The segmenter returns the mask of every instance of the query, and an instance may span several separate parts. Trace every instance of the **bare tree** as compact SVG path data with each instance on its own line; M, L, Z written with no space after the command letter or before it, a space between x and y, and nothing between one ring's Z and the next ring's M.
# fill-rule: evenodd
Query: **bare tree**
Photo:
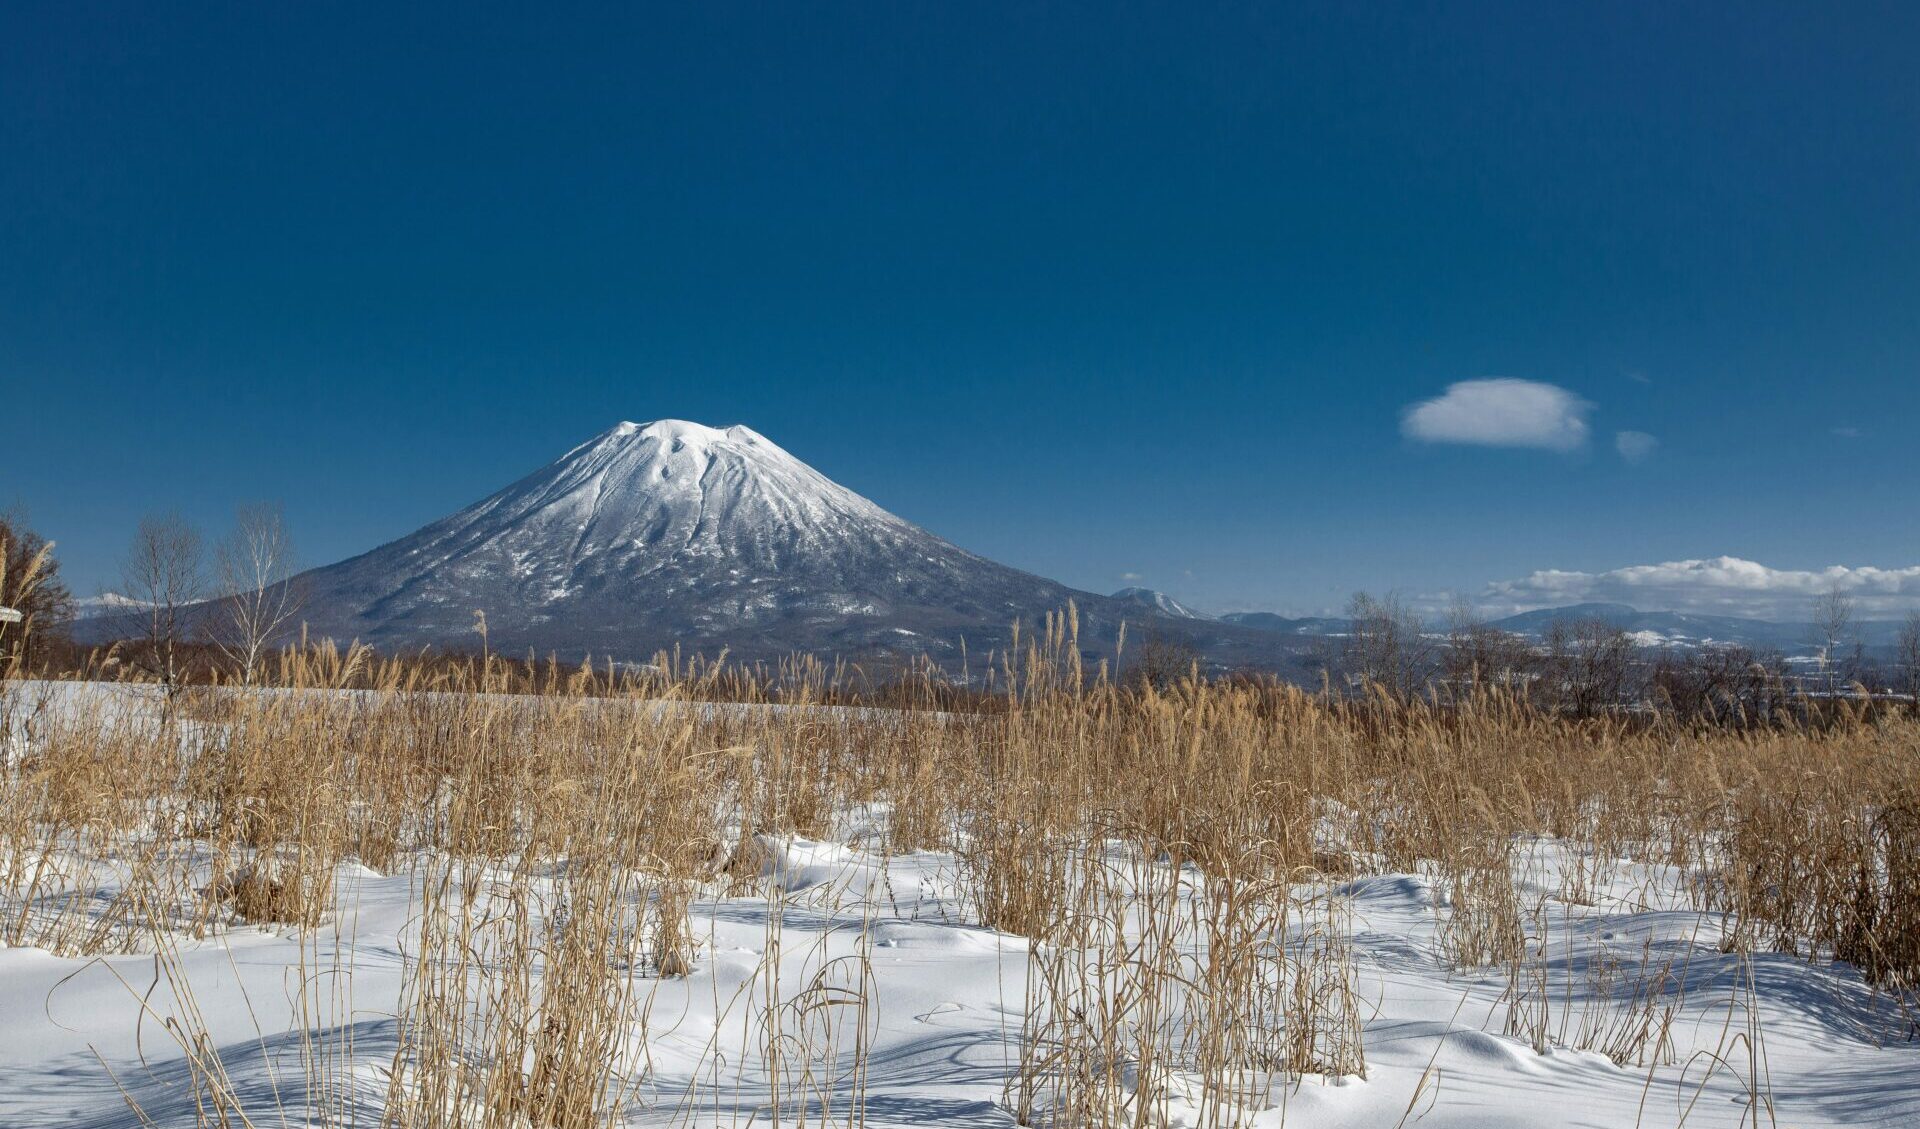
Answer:
M131 615L142 646L132 659L162 684L170 701L177 692L184 676L183 649L189 634L189 609L201 600L205 591L202 542L199 532L177 514L149 516L141 521L121 570Z
M1651 675L1652 698L1680 717L1733 727L1751 727L1769 722L1786 695L1783 663L1777 655L1761 655L1742 647L1705 646L1689 651L1666 650L1658 656Z
M1448 684L1455 689L1490 687L1524 691L1538 674L1538 654L1525 638L1486 623L1471 605L1461 602L1449 613L1447 638L1441 664Z
M274 641L288 629L301 609L302 595L296 582L293 545L280 507L263 504L240 508L232 532L216 546L214 558L222 602L210 625L211 636L220 653L245 685L255 684Z
M1820 651L1821 670L1831 690L1833 665L1836 651L1851 629L1855 612L1855 601L1837 585L1815 600L1813 608L1813 625Z
M1191 642L1183 638L1150 631L1144 642L1133 650L1122 677L1122 684L1133 687L1150 686L1156 690L1164 691L1193 676L1200 666L1201 654Z
M1895 662L1901 687L1909 697L1916 712L1920 712L1920 610L1909 612L1903 624L1896 642Z
M1594 618L1556 622L1550 626L1546 642L1553 686L1564 710L1580 717L1595 716L1632 698L1637 649L1630 635L1604 620Z
M1401 697L1413 697L1428 672L1432 654L1418 615L1392 593L1380 599L1361 591L1348 602L1349 629L1344 648L1344 665L1350 679L1378 685Z

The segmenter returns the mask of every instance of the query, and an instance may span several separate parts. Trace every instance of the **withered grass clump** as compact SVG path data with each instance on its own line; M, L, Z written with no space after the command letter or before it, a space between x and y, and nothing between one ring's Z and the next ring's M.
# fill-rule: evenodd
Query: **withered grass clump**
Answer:
M228 879L211 896L229 905L233 913L242 921L256 923L283 923L310 927L318 924L327 901L332 875L313 875L294 870L278 873L256 866L237 876Z
M1526 939L1519 897L1515 889L1511 855L1505 851L1471 852L1454 870L1449 883L1449 907L1439 932L1439 947L1449 963L1458 968L1513 965L1525 955Z
M649 981L691 975L704 957L688 922L692 904L713 897L783 898L776 844L798 837L860 841L875 853L938 850L957 860L957 912L1031 944L1014 1109L1030 1122L1135 1124L1173 1088L1198 1094L1204 1122L1225 1124L1260 1105L1271 1079L1364 1074L1361 1013L1354 994L1346 884L1385 872L1424 875L1442 891L1434 958L1460 969L1505 968L1513 988L1509 1028L1542 1046L1562 1039L1632 1061L1668 1054L1671 962L1605 958L1580 971L1605 1007L1583 1016L1554 1013L1532 915L1591 908L1621 864L1671 868L1672 896L1706 914L1727 951L1772 950L1850 962L1876 987L1909 997L1920 980L1920 720L1817 703L1763 725L1726 729L1660 716L1565 718L1502 686L1439 702L1376 691L1350 700L1254 680L1120 683L1083 663L1071 610L997 655L963 695L921 670L888 692L889 709L841 707L845 671L802 660L755 684L718 665L663 660L643 672L547 664L405 665L327 646L286 652L265 688L200 688L167 711L139 708L150 688L8 682L0 696L0 940L76 955L165 947L248 923L310 934L339 919L343 867L414 876L418 919L384 1119L399 1126L612 1124L641 1087ZM1518 843L1565 847L1554 910L1517 894Z

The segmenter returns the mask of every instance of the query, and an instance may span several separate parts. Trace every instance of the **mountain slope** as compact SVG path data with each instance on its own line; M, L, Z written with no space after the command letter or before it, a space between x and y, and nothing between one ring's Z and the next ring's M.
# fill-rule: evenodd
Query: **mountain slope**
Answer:
M1111 599L1136 604L1175 618L1198 620L1212 620L1214 617L1185 606L1163 592L1143 587L1136 586L1124 588L1113 593Z

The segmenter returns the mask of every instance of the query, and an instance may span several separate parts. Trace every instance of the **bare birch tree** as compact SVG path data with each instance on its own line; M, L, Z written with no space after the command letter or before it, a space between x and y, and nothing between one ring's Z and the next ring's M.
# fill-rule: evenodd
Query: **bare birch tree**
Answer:
M1537 675L1540 662L1533 646L1523 637L1488 624L1472 606L1465 602L1456 602L1448 617L1448 629L1440 665L1450 690L1456 692L1496 687L1519 691L1527 689Z
M262 503L239 509L233 530L215 548L217 579L223 598L210 626L211 638L230 667L246 686L255 683L276 640L291 626L303 603L297 583L293 545L280 507Z
M1855 612L1855 601L1840 588L1836 586L1815 600L1813 611L1813 621L1816 640L1820 647L1820 661L1822 673L1831 689L1835 653L1851 629Z
M1361 685L1377 685L1402 698L1412 698L1429 672L1432 651L1417 613L1393 594L1378 598L1360 591L1348 602L1349 627L1342 661L1349 678Z
M142 647L132 658L160 683L170 702L181 686L185 671L183 646L188 641L190 609L203 598L205 591L202 538L197 530L177 514L149 516L141 521L121 570L130 616Z

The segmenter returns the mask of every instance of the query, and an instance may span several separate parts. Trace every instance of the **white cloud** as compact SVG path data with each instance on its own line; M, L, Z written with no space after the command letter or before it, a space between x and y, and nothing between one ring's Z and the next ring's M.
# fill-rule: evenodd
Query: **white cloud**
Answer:
M1850 426L1837 426L1829 429L1834 436L1847 439L1855 439L1861 437L1862 433L1861 428Z
M1120 579L1131 582L1140 580L1143 578L1141 573L1129 571L1120 574Z
M1497 378L1457 382L1449 386L1444 395L1409 406L1402 416L1403 435L1425 442L1575 451L1587 442L1589 429L1586 418L1593 406L1568 390L1550 384L1511 378Z
M1618 432L1615 437L1615 447L1620 457L1629 464L1639 464L1652 455L1659 444L1659 440L1649 433L1629 430Z
M1836 588L1852 596L1862 618L1895 618L1920 607L1920 566L1897 568L1833 566L1815 570L1778 570L1740 557L1722 557L1631 566L1600 572L1544 570L1519 579L1489 584L1481 603L1516 611L1590 601L1622 602L1647 610L1665 610L1784 619L1805 619L1814 600Z

